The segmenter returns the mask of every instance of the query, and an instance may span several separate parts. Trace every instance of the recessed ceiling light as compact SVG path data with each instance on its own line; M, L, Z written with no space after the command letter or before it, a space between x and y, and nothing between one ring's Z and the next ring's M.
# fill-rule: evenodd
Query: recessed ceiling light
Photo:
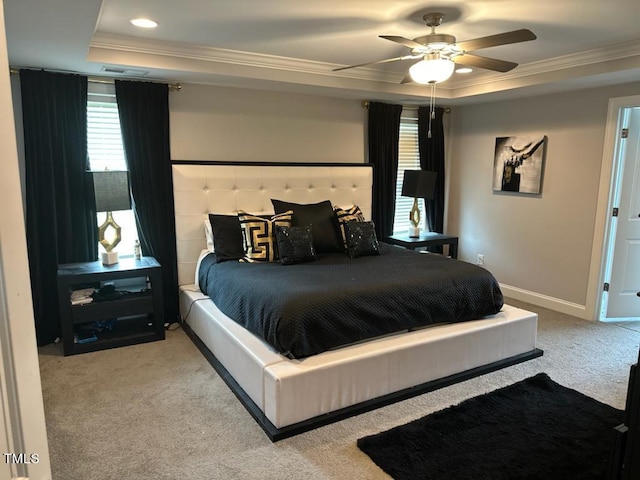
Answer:
M142 28L156 28L159 24L155 21L150 19L144 18L138 18L134 19L131 19L129 22L135 26Z
M463 67L456 70L456 73L460 73L464 74L466 73L470 73L473 71L472 68L467 67Z

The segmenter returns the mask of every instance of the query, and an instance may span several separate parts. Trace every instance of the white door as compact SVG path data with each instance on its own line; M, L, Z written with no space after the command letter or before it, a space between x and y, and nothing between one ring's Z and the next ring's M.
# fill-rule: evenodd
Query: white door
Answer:
M640 290L640 107L627 109L628 114L627 119L628 137L620 140L621 147L620 151L621 157L619 189L618 213L613 253L607 309L607 318L640 318L640 299L637 295Z

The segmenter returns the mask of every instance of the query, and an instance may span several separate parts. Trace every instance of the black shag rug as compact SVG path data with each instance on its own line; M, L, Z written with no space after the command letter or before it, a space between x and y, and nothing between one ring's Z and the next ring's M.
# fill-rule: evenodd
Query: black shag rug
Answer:
M613 438L613 428L624 421L624 412L554 382L546 374L542 373L507 387L468 400L420 419L378 434L359 439L358 445L375 463L396 480L432 479L437 480L513 480L517 479L538 480L585 480L606 479Z

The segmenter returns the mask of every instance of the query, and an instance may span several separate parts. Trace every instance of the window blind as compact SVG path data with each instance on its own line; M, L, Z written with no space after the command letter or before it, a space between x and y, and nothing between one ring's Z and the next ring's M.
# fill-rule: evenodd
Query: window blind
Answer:
M103 170L107 168L111 170L127 170L122 140L115 92L109 93L103 88L99 91L89 92L87 106L87 137L90 166L91 170Z
M420 169L418 139L418 122L417 118L406 116L404 112L400 124L398 174L396 184L396 205L394 220L394 234L406 233L410 226L409 214L413 204L413 198L401 196L403 179L405 170L415 170ZM421 213L424 213L424 206L419 198ZM421 219L422 225L425 219Z

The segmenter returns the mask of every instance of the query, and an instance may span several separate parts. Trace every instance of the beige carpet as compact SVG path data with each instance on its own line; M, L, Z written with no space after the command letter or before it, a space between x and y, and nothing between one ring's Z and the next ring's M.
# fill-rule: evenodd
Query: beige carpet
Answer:
M508 302L539 313L538 347L546 352L540 358L389 406L275 443L269 440L181 329L170 331L164 341L68 357L62 357L60 344L40 348L40 362L52 468L54 480L233 479L351 479L389 479L356 446L356 439L415 419L477 395L512 383L540 372L547 372L553 380L618 408L623 409L630 366L637 360L640 341L640 324L608 324L589 322L515 301Z

